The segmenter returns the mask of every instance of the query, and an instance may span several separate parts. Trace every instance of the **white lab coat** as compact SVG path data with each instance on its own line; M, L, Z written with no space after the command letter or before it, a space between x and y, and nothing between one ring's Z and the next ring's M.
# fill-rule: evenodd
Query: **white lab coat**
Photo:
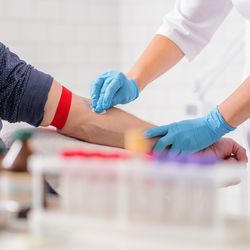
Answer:
M208 43L217 29L234 7L239 11L242 16L249 20L250 20L250 0L177 0L175 6L174 10L169 13L164 17L163 22L156 33L167 37L176 43L184 53L189 60L193 60Z

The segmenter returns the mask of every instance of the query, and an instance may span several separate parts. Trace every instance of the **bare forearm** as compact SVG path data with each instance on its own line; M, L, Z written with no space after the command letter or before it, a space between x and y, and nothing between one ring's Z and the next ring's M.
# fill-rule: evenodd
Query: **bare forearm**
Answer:
M250 118L250 77L248 77L238 89L221 104L219 105L219 109L223 117L227 122L229 124L233 127L236 127L245 121L249 118Z
M62 85L54 80L52 83L52 85L48 95L48 98L44 108L44 116L40 126L46 127L50 125L52 120L53 120L56 110L56 109L58 105L62 90Z
M154 126L122 110L115 108L109 109L105 115L101 115L91 111L90 105L90 101L86 98L81 97L74 94L73 93L71 106L68 118L64 127L59 132L65 135L89 142L94 143L124 148L124 136L127 131L134 128L138 128L142 130L145 130ZM45 114L41 126L49 126L55 114L61 94L62 88L61 84L55 81L53 81L45 107ZM149 142L153 145L156 141L152 140Z
M95 113L91 111L90 105L90 101L88 99L73 95L72 103L70 113L66 124L63 129L59 131L60 133L86 141L93 143L124 148L124 136L127 131L134 128L138 128L144 130L154 126L136 117L121 110L114 108L107 111L104 115L100 115Z
M176 44L169 39L165 37L160 35L156 35L151 42L144 52L132 68L126 75L134 79L137 83L140 90L144 89L146 85L167 71L179 62L183 58L184 54Z

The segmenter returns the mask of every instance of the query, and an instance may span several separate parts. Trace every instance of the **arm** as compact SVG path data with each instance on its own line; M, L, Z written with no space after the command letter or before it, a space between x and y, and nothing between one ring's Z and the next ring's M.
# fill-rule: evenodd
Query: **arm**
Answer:
M228 97L224 102L219 105L219 109L225 121L233 127L236 127L245 121L249 118L250 118L250 77L248 77L240 86L240 87L236 89L237 90L233 92L233 94Z
M0 96L1 102L0 113L0 117L11 122L23 121L35 126L49 126L55 114L61 94L62 89L61 85L52 79L52 77L37 70L20 59L0 42L0 67L1 71L0 78ZM90 102L85 98L73 95L72 103L69 116L65 126L60 132L66 135L90 142L119 147L123 147L124 141L124 135L126 131L133 128L148 129L155 126L139 119L125 112L118 109L113 109L109 111L104 115L97 115L90 110ZM156 139L150 140L152 147L155 143ZM245 92L244 88L240 92Z
M184 54L180 48L173 41L166 37L161 35L156 35L151 42L144 52L135 64L131 69L126 75L131 78L135 80L137 84L140 92L145 88L147 84L154 80L177 64L184 56Z
M38 126L42 121L44 112L44 108L52 82L52 77L37 70L22 60L15 54L10 51L6 46L0 43L0 103L1 101L0 110L0 118L12 122L18 122L23 121L35 126Z
M35 69L9 50L7 47L0 43L0 99L1 103L0 110L0 117L10 122L17 122L22 121L30 124L34 126L49 126L54 117L61 96L62 86L51 78L52 77ZM150 128L153 126L125 112L115 109L111 110L104 116L98 115L92 112L90 108L90 104L89 100L73 95L71 108L67 123L60 132L73 137L87 141L119 147L123 147L123 137L126 130L132 128L140 128L145 129Z
M148 128L152 128L153 125L142 120L130 114L119 109L114 108L109 110L103 115L99 115L91 111L90 100L74 95L72 105L70 112L69 117L63 129L59 130L60 133L74 137L88 142L105 145L117 147L124 148L124 138L125 134L128 130L138 128L144 130ZM153 143L154 141L150 142Z
M217 29L231 10L232 8L232 4L230 0L188 0L177 0L175 6L174 10L169 13L164 17L163 22L158 31L157 34L136 63L127 74L130 77L136 80L140 90L141 90L149 83L167 71L181 60L184 55L190 60L194 59L209 42L211 38Z
M169 70L181 60L185 56L190 60L196 57L199 53L209 42L212 36L228 14L232 8L232 2L229 0L178 0L174 10L165 16L162 26L158 30L157 34L132 68L125 76L122 72L111 71L106 73L97 78L91 85L91 92L92 106L96 112L101 112L110 108L118 104L125 104L134 100L139 96L139 92L143 90L148 84L161 75Z
M66 124L62 129L58 131L59 133L93 143L117 147L124 148L124 136L127 130L135 128L144 130L155 126L119 109L113 108L107 111L107 113L103 115L99 115L91 111L90 102L87 98L83 98L73 94L72 102L70 112ZM220 160L247 162L246 150L231 139L227 138L223 138L218 142L206 149L198 153L205 156L212 154ZM51 88L47 102L45 106L45 113L43 121L41 125L44 126L48 126L52 120L61 94L61 85L55 81L54 81ZM149 140L152 148L156 142L156 139Z
M0 117L11 122L23 121L35 126L49 126L55 114L61 94L62 88L60 84L55 81L48 75L38 71L18 58L18 56L9 51L4 45L0 43L0 66L1 70L0 79L0 96L1 102ZM125 112L118 109L113 109L109 111L104 115L97 115L90 110L90 104L89 100L73 95L72 103L67 123L60 132L73 137L90 142L119 147L123 147L124 141L124 135L127 130L134 128L148 129L155 126L139 119ZM246 88L249 84L247 84L238 92L242 94L246 93ZM153 148L156 139L150 140Z
M68 118L64 127L60 130L58 132L81 140L93 143L123 148L124 146L124 136L126 132L131 129L138 128L144 130L154 127L153 125L142 120L122 110L114 108L109 110L103 115L99 115L91 111L90 100L73 94L71 106ZM45 114L41 126L47 127L53 119L60 98L62 87L58 82L54 81L53 82L45 108ZM155 140L151 140L152 147Z

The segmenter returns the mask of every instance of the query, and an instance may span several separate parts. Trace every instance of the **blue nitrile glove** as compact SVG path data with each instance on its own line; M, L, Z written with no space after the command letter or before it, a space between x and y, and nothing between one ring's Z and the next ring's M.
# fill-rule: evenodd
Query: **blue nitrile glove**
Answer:
M91 84L91 90L90 90L92 106L95 112L100 113L118 104L125 104L130 102L136 99L139 95L139 90L136 81L125 76L122 72L111 71L102 75L95 80Z
M211 145L217 141L224 135L229 132L235 129L226 123L219 111L218 108L214 108L208 115L201 118L183 121L171 124L164 126L153 128L145 131L145 138L161 137L157 142L154 147L154 152L158 153L162 153L167 147L170 147L170 152L175 154L188 153L193 153L201 150Z

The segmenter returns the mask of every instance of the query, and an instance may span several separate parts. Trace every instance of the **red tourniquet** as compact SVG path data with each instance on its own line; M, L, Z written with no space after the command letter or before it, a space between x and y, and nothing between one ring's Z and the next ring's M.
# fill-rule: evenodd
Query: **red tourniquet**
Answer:
M64 126L67 120L70 109L72 97L72 92L63 86L62 85L62 90L61 97L59 101L55 115L53 120L51 123L51 125L59 129L62 129Z

